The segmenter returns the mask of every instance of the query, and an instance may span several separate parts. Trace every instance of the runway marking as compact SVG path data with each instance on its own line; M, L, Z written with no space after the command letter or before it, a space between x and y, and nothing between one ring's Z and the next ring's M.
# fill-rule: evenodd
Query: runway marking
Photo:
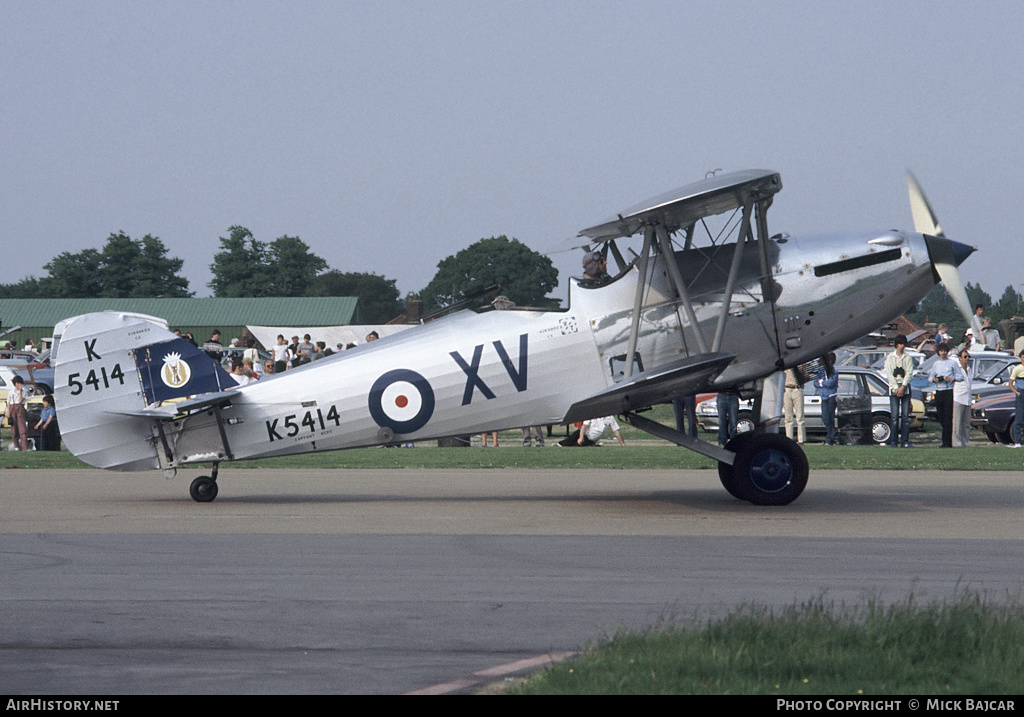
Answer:
M580 653L574 651L555 651L474 672L473 676L480 679L459 679L434 685L407 693L409 695L438 695L449 694L467 689L494 679L521 672L535 670L573 657Z

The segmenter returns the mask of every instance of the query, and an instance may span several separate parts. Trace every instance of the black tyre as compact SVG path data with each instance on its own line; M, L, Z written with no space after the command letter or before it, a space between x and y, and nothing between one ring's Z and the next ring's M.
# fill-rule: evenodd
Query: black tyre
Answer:
M733 466L722 462L718 462L718 469L720 480L723 486L732 496L741 500L747 500L747 498L738 485L734 477L734 473ZM739 433L726 444L725 449L734 453L738 453L741 447L747 443L756 434L752 432Z
M1004 431L1000 431L996 432L996 436L999 442L1004 445L1009 444L1013 442L1012 434L1010 429Z
M887 413L874 413L871 418L871 429L870 436L872 442L878 445L883 445L889 443L891 438L891 415Z
M730 492L757 505L787 505L800 496L806 486L809 473L809 464L803 451L797 443L782 435L771 433L755 433L738 447L736 460L732 468L731 488L727 486Z
M193 481L190 486L190 494L193 499L198 502L211 502L217 497L218 491L217 483L210 476L200 476Z

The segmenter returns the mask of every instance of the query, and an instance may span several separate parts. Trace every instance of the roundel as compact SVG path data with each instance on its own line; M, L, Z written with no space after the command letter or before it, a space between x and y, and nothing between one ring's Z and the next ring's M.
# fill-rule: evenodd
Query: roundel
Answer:
M421 429L431 418L434 408L434 396L433 391L427 380L421 374L405 369L397 369L385 373L376 380L370 390L368 402L371 416L378 425L389 428L397 434L409 434Z

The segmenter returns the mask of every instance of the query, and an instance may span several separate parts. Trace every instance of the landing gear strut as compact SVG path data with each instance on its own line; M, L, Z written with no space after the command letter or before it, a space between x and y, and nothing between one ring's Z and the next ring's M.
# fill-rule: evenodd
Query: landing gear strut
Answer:
M200 476L193 480L190 486L190 494L193 499L198 502L211 502L217 497L218 491L218 487L216 480L220 464L214 463L211 470L211 476Z
M759 505L787 505L800 496L806 486L809 473L809 465L802 448L794 441L782 435L771 433L746 432L737 434L724 448L692 438L676 430L650 420L631 411L622 415L632 425L644 431L717 460L720 480L728 492L735 497Z

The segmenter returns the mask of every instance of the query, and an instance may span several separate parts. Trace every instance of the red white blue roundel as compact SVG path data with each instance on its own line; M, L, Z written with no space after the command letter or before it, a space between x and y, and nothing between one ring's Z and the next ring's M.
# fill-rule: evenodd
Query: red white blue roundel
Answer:
M417 372L405 369L397 369L385 373L376 380L370 390L368 401L371 416L379 426L390 428L395 434L409 434L421 429L431 418L434 408L434 394L427 380Z

